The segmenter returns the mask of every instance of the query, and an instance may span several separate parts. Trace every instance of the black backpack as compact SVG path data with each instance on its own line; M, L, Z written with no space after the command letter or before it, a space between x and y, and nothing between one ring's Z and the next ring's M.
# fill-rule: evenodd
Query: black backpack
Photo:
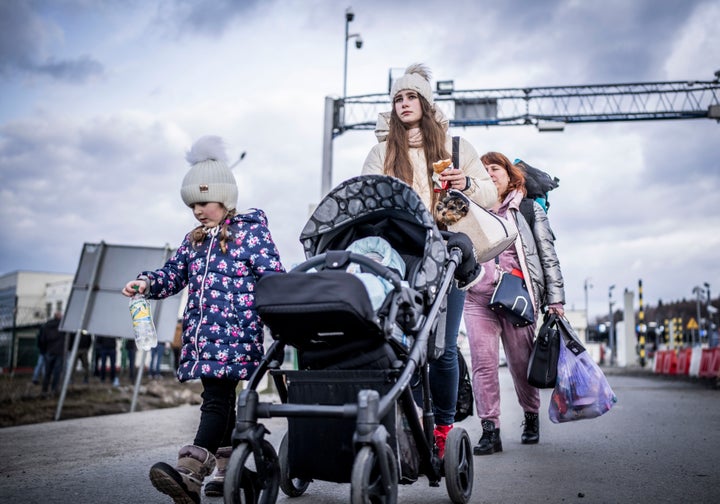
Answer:
M473 415L474 398L472 388L472 382L469 370L459 347L457 351L459 370L458 397L456 407L455 422L460 422L469 416Z
M526 180L525 185L527 193L526 197L520 202L520 211L532 229L534 226L535 219L532 201L537 201L547 213L550 205L548 198L548 193L559 186L559 179L550 175L542 170L529 165L520 159L516 159L514 165L518 167L523 171Z

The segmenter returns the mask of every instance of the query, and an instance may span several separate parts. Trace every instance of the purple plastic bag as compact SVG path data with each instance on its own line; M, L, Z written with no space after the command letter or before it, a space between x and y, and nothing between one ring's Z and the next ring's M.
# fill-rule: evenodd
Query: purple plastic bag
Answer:
M559 317L559 326L564 344L560 345L556 386L553 390L548 411L550 420L554 423L560 423L577 420L595 418L605 413L616 403L617 399L604 374L579 341L568 321Z

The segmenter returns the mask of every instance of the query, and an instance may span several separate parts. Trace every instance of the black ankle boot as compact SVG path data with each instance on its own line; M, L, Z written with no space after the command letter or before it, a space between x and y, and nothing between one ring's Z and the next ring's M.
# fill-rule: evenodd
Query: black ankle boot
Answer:
M539 441L539 422L538 413L526 412L524 414L523 431L521 437L521 444L537 444Z
M488 455L502 451L502 445L500 437L500 429L495 427L494 421L484 420L481 422L483 429L483 433L477 445L473 449L473 455Z

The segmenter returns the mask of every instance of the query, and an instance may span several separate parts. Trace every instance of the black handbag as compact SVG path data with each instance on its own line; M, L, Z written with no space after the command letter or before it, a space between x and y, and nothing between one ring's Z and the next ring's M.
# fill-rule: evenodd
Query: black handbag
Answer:
M488 307L496 313L502 316L512 323L516 327L522 327L530 325L535 322L534 310L526 284L524 279L511 273L500 271L500 278L489 303ZM496 267L499 263L497 256L495 259Z
M553 313L545 316L543 325L541 327L534 342L527 371L527 379L529 384L537 388L554 388L556 384L558 360L560 349L560 334L558 326L558 316Z

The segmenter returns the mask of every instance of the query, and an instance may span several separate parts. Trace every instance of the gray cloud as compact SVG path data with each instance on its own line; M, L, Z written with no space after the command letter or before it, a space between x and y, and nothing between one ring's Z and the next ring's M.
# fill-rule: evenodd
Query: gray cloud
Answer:
M658 124L656 128L657 134L648 137L644 146L645 160L643 179L650 184L658 184L671 185L689 182L694 185L701 181L702 193L713 192L717 195L720 188L720 143L717 128L708 127L711 120L707 119L683 120L683 141L678 143L668 142L666 132L671 130L671 126L667 124ZM720 201L717 208L720 212Z
M43 30L41 22L32 11L28 3L20 0L8 0L0 3L0 76L8 76L13 70L27 68L32 66L32 61L37 58L40 48Z
M51 58L44 62L37 64L27 69L36 73L47 75L58 80L74 83L82 83L93 77L100 76L104 74L104 68L102 64L89 56L82 56L74 60L56 60Z
M297 237L319 196L324 96L341 91L343 4L328 0L290 0L264 2L128 1L112 4L65 0L58 9L33 14L28 7L45 3L0 2L1 15L15 8L12 41L22 41L23 49L8 45L6 33L0 29L0 76L54 71L68 78L62 63L76 63L77 75L101 75L93 55L101 30L86 29L85 23L110 27L101 42L109 79L94 79L87 88L59 85L49 72L32 89L7 84L14 107L3 108L0 120L0 217L10 238L0 246L5 271L19 269L74 272L83 241L156 246L176 244L195 223L177 192L188 165L182 157L194 138L205 133L219 134L235 146L227 152L233 159L244 149L249 156L235 169L242 205L263 207L284 261L289 267L302 256ZM581 304L583 278L592 277L596 286L592 294L602 305L607 284L634 285L640 276L646 280L648 303L661 291L663 300L676 298L696 281L720 282L717 256L718 202L720 150L717 125L707 120L570 125L563 134L539 134L524 127L459 129L480 151L499 150L560 176L561 186L551 196L550 218L558 239L569 303ZM349 94L384 92L388 69L423 60L430 65L438 79L453 78L466 89L670 80L709 77L716 68L703 68L719 58L715 21L720 12L707 1L580 2L515 0L511 2L459 0L449 8L441 2L418 1L409 9L404 3L370 0L354 3L356 19L351 28L362 33L366 45L350 55ZM334 184L359 173L365 156L376 139L370 131L345 133L334 141ZM48 50L68 32L81 49L70 59Z
M148 240L145 226L149 215L170 217L175 210L180 217L185 217L177 192L185 167L182 148L174 143L176 134L168 125L160 123L148 126L129 119L117 117L110 119L98 119L81 124L51 118L6 124L0 128L0 218L8 223L8 229L15 239L0 246L0 254L6 264L15 263L21 268L51 271L72 271L83 242L136 243ZM170 218L168 227L155 236L160 243L174 242L186 232L184 220ZM44 230L38 235L38 226Z
M43 54L49 52L56 42L53 40L52 33L60 30L57 26L46 20L40 18L30 2L19 0L7 0L0 3L0 77L10 78L16 75L25 76L32 75L45 76L55 80L73 83L82 83L91 78L102 75L104 71L103 65L88 54L72 59L58 59L54 57L44 57Z
M461 67L472 66L491 57L495 63L486 71L497 71L508 65L532 68L543 66L546 70L538 73L538 81L528 81L517 85L559 85L571 82L582 82L590 84L614 82L641 82L649 80L664 80L663 64L679 32L685 29L685 24L701 6L710 4L712 0L687 0L680 9L678 2L673 0L642 0L630 2L620 0L605 2L600 9L595 2L573 2L565 0L538 2L495 2L473 9L476 17L467 19L473 23L472 31L468 33L465 23L455 31L449 26L448 36L442 38L447 46L446 54ZM476 51L468 51L469 44L476 47ZM502 45L503 51L494 50Z
M227 0L200 1L195 0L174 0L161 6L157 14L157 22L170 27L172 31L176 31L176 35L181 37L197 35L201 35L213 38L221 38L227 29L239 20L243 21L245 17L251 15L258 5L269 6L274 2L255 0L245 0L241 1Z

